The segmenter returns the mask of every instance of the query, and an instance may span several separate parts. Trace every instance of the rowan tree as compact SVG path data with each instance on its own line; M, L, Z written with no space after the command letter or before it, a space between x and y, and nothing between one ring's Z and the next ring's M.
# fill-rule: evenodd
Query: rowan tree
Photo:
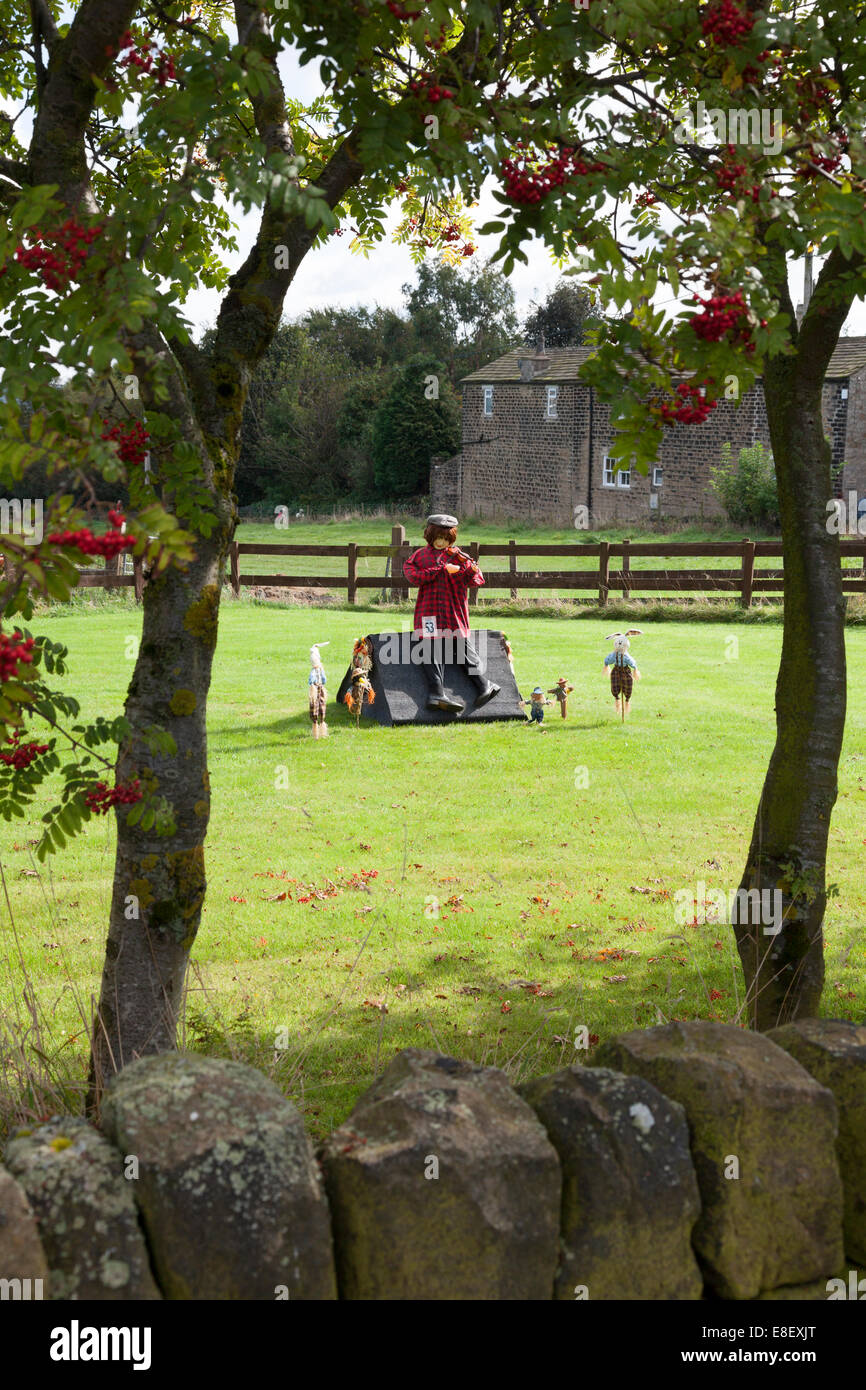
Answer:
M580 276L621 312L581 374L609 404L616 436L610 452L643 471L657 456L664 428L699 429L721 398L740 399L761 374L777 479L784 557L784 629L776 696L777 737L759 802L741 887L754 895L735 932L748 990L748 1017L758 1028L817 1012L824 976L822 927L827 897L826 858L846 709L845 616L838 535L828 521L832 459L822 416L822 388L830 359L854 300L866 293L866 124L866 30L863 6L815 0L799 5L738 0L672 5L663 0L607 5L592 1L586 24L611 42L595 69L596 91L577 102L569 131L555 142L524 145L509 162L502 218L481 229L501 233L505 269L521 257L530 230L560 254L580 257ZM822 261L815 290L800 324L789 292L789 269L810 250ZM782 928L761 919L755 889L780 893ZM679 300L676 313L655 302L658 292Z
M0 467L12 482L34 461L75 466L83 488L94 474L124 481L131 501L124 545L147 559L142 637L122 720L97 731L118 741L116 765L98 803L140 793L139 802L117 809L117 846L105 963L93 1045L93 1096L107 1073L139 1055L173 1047L189 953L198 931L205 888L204 845L209 815L206 712L225 563L237 516L232 489L249 380L277 331L298 267L328 236L349 231L360 252L384 236L386 210L397 201L402 212L394 236L420 260L431 251L454 263L472 251L470 211L486 175L499 169L518 130L535 137L562 128L575 93L583 88L598 39L569 4L364 0L203 0L197 4L80 0L62 24L58 0L31 0L15 7L0 29L0 93L15 115L0 118L0 311L3 315ZM76 578L72 540L45 544L37 555L8 535L2 545L16 576L4 596L7 623L40 590L63 598ZM37 724L50 695L20 677L37 663L64 659L40 639L3 632L1 716L12 730ZM90 814L74 758L44 851L62 843ZM306 107L284 86L278 59L287 48L320 68L324 94ZM206 347L194 345L183 306L191 292L202 285L223 293L217 323ZM225 264L235 245L232 210L259 210L255 243L233 275ZM118 380L120 422L106 427L87 404ZM70 503L50 499L67 531L81 528ZM17 771L3 805L16 815L25 792ZM27 795L53 768L34 752ZM573 64L575 81L552 77Z

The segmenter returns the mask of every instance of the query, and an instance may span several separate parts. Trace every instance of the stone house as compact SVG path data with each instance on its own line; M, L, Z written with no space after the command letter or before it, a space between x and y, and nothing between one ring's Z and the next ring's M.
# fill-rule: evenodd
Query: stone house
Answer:
M462 379L462 448L455 458L431 462L430 510L452 512L462 517L526 518L562 527L574 525L577 507L587 507L590 526L646 521L652 518L711 519L725 515L710 485L710 469L719 463L723 443L731 443L734 461L740 448L758 441L770 446L765 404L760 381L738 402L722 401L703 424L667 427L659 455L648 474L616 470L608 455L611 433L608 407L599 401L593 388L578 380L578 371L588 355L588 348L545 350L543 346L533 355L531 349L512 351ZM845 466L836 483L836 495L866 497L866 337L841 338L830 364L822 394L826 432L831 441L834 464Z

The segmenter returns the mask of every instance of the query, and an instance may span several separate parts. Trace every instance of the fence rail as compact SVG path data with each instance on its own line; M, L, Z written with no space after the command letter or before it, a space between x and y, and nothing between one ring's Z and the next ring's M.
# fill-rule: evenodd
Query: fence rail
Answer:
M739 542L612 542L556 544L506 542L469 544L465 548L475 559L507 558L508 569L485 569L485 591L508 590L513 599L523 590L558 590L595 592L598 605L606 605L612 592L628 598L634 593L710 593L738 595L742 607L750 607L756 594L781 595L784 589L783 567L758 567L755 560L783 558L782 541L753 541L747 538ZM314 588L346 591L349 604L356 603L359 590L387 590L393 600L405 599L411 590L402 573L402 564L418 543L408 543L403 526L394 526L390 544L362 544L351 542L343 545L232 543L229 558L229 578L234 595L239 596L242 587ZM345 560L345 573L241 573L240 556L277 557L313 557ZM840 539L844 593L866 593L866 538ZM134 586L139 601L145 584L140 560L136 561L133 575L108 570L83 573L79 582L85 586L113 587ZM632 561L643 558L667 559L738 559L738 568L634 568ZM529 569L518 562L531 558L596 560L592 569ZM375 557L387 562L381 575L359 574L358 561ZM470 590L470 605L476 602L479 590ZM843 561L857 561L853 567Z
M495 543L473 543L465 548L477 559L507 557L508 570L485 569L485 591L507 589L515 599L521 589L595 591L598 604L604 607L613 591L629 598L633 592L706 592L738 594L743 607L750 607L755 594L782 594L784 587L784 568L757 568L756 559L783 558L782 541L753 541L747 538L739 542L600 542L591 544ZM242 542L233 544L230 564L233 593L239 595L241 587L315 587L346 590L350 604L356 602L358 590L388 588L395 599L407 597L411 589L402 574L402 565L417 543L407 543L403 526L393 527L391 544L303 545L270 545ZM346 561L346 575L240 573L239 557L243 555L343 557ZM857 560L856 567L842 565L844 593L866 593L866 539L840 540L842 560ZM701 568L634 569L633 559L648 558L738 559L739 568ZM594 559L599 563L591 569L574 570L518 568L518 561L530 557ZM389 558L391 575L374 576L358 574L358 560L373 557ZM470 590L470 603L476 602L478 590Z

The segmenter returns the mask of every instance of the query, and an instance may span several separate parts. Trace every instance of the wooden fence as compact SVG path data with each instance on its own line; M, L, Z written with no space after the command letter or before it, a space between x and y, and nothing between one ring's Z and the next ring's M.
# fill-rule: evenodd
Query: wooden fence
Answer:
M753 541L746 539L739 542L600 542L596 544L472 543L463 547L474 559L486 562L488 557L508 559L508 569L492 569L484 562L485 591L507 589L513 599L523 590L595 591L598 605L605 606L612 591L628 599L635 593L666 592L737 593L743 607L750 608L754 594L782 594L784 569L755 567L757 558L783 558L782 541ZM403 526L395 526L390 545L269 545L242 542L231 545L230 582L237 596L242 586L317 587L347 591L348 603L355 604L359 589L387 589L394 600L408 597L410 587L402 576L402 564L418 543L407 543ZM240 573L240 555L344 557L346 563L346 575ZM856 567L842 565L844 593L866 593L866 540L846 539L839 542L842 558L858 560ZM690 568L632 569L632 561L641 557L680 558L729 557L738 561L737 568L711 569ZM529 557L597 559L597 566L581 570L529 569L517 563ZM369 557L391 558L390 576L358 574L358 560ZM470 590L470 604L475 604L479 590Z
M756 567L756 559L783 558L781 541L737 542L601 542L593 544L471 543L463 548L483 565L486 592L507 589L513 599L525 590L592 591L600 607L606 605L612 592L628 600L634 593L712 593L738 595L742 607L749 608L756 593L781 596L784 587L782 567ZM237 597L242 587L321 588L346 591L349 604L356 604L359 590L385 590L393 601L407 598L411 589L401 574L403 561L419 543L407 543L404 526L394 526L390 544L370 545L351 543L341 545L233 543L230 550L230 584ZM314 557L344 560L345 573L240 573L240 556ZM840 540L844 593L866 593L866 538ZM139 601L145 584L140 560L135 561L132 575L120 571L120 567L82 574L79 583L84 586L114 587L133 586ZM634 568L632 562L645 557L668 559L729 558L738 562L736 568ZM526 568L521 562L530 557L594 559L598 564L581 570ZM382 559L382 575L359 574L359 560L371 557ZM507 568L493 569L486 564L488 558L507 559ZM479 590L470 590L470 604L475 604ZM856 560L854 567L843 562Z

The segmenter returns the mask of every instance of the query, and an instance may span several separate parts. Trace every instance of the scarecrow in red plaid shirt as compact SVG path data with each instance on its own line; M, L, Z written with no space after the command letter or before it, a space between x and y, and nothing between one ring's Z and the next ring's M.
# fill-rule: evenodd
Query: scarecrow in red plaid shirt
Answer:
M473 708L482 707L499 692L500 687L488 681L480 658L469 642L468 590L483 586L485 582L478 564L456 546L458 520L448 514L433 514L427 518L424 534L426 545L413 552L402 566L405 578L419 589L414 616L415 639L422 645L422 664L428 687L427 708L442 709L459 715L465 708L463 702L446 695L444 687L445 643L454 664L463 665L477 692Z

